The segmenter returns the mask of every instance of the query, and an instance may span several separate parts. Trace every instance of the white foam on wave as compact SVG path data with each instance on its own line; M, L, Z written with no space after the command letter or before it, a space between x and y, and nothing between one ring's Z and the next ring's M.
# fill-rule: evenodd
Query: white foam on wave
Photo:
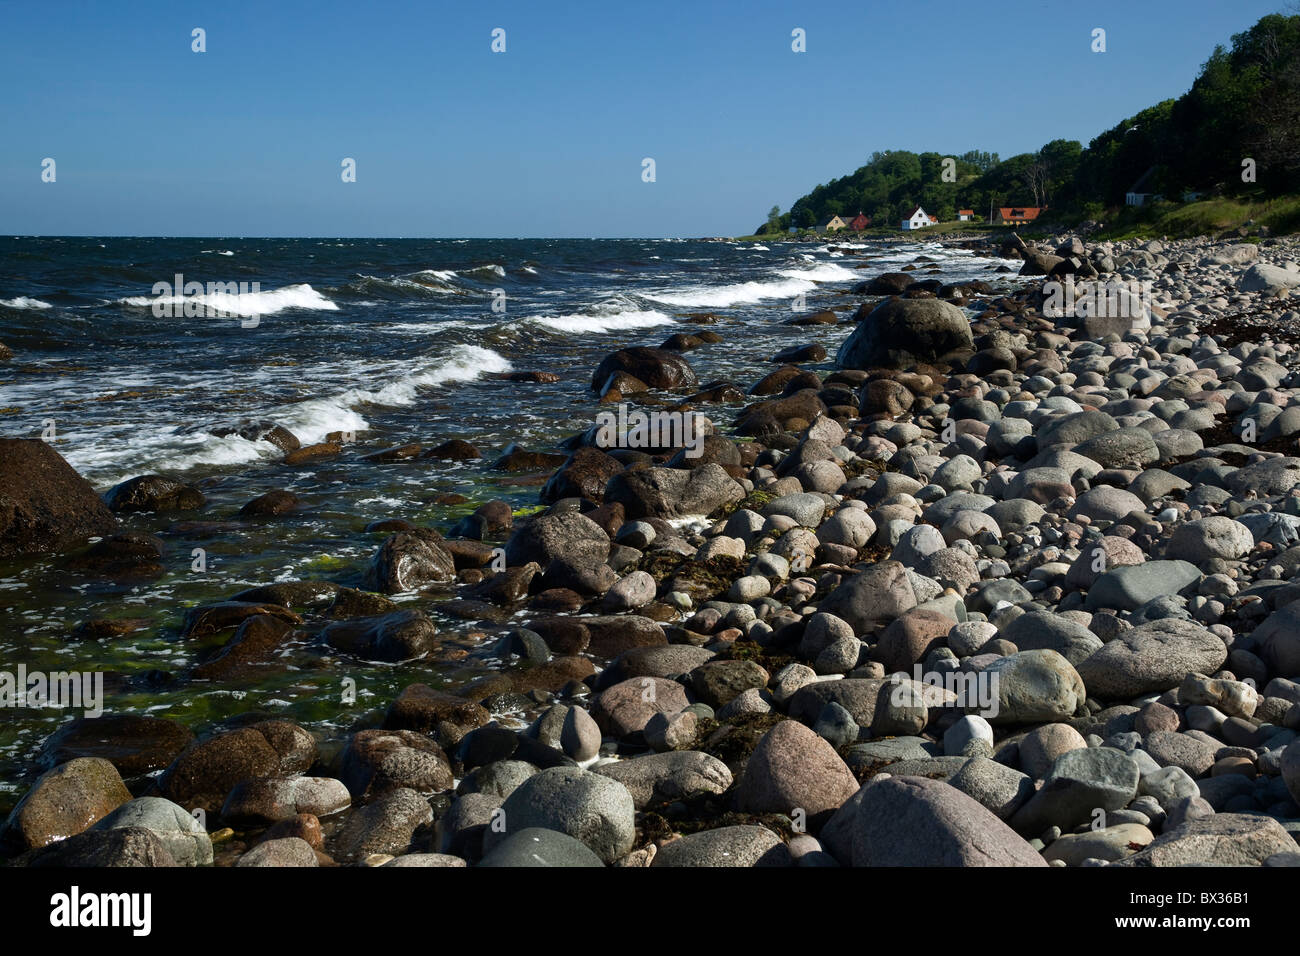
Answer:
M579 313L556 316L535 316L527 318L525 322L566 333L603 333L622 330L657 326L671 323L675 320L664 313L652 310L629 310L602 314Z
M230 294L225 292L190 296L182 295L158 296L134 296L116 300L122 304L139 307L171 306L181 310L187 303L195 303L232 316L265 316L289 309L338 310L338 305L319 293L310 284L295 284L272 290Z
M850 280L857 278L856 272L835 263L826 262L817 264L807 268L777 270L778 274L786 278L805 279L816 282Z
M313 381L335 382L337 387L360 379L376 383L369 388L347 388L321 398L246 411L245 417L274 421L290 430L305 445L321 442L330 432L361 432L370 426L361 411L368 405L406 406L418 402L420 390L454 381L469 381L489 372L508 371L512 366L504 357L488 349L468 345L412 362L387 362L377 368L372 361L337 363L301 371ZM262 460L273 462L283 459L283 451L265 440L251 441L237 435L216 436L205 430L191 430L183 426L161 429L139 421L124 421L118 425L64 433L67 461L100 488L148 471L179 472L200 466L240 465Z
M749 247L756 251L770 251L770 248L768 246L760 244L756 244Z
M428 335L439 334L448 330L464 328L473 329L480 329L484 327L481 323L462 320L445 320L440 319L421 322L392 323L375 327L377 331L388 334L413 334ZM340 326L340 328L352 328L349 326Z
M393 368L404 372L376 388L352 388L335 395L288 405L265 416L287 427L305 444L319 442L332 431L360 431L369 426L356 408L367 405L404 406L416 403L421 389L458 381L470 381L484 374L509 371L512 363L494 351L479 346L461 345L447 354L420 364L412 371L407 363L393 363ZM375 377L372 369L367 375Z
M681 307L725 308L730 306L753 303L766 299L791 297L812 290L815 286L814 282L806 278L787 278L777 281L756 281L718 286L699 286L676 292L644 293L645 298L664 304Z
M25 296L20 296L13 299L4 300L0 298L0 305L12 309L23 309L40 310L52 308L51 304L38 299Z

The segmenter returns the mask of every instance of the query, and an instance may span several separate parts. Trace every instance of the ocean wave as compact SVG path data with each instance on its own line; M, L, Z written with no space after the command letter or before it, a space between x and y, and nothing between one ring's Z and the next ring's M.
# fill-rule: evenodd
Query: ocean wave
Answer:
M857 274L853 271L835 263L818 263L809 268L777 270L777 274L790 279L804 279L815 282L852 280L857 278Z
M671 324L676 320L656 310L632 310L598 314L582 313L554 316L533 316L523 321L564 333L601 333Z
M120 304L137 307L176 306L184 307L187 303L196 303L228 315L239 316L267 316L287 309L338 310L338 305L326 298L308 284L295 284L271 290L230 294L222 293L194 295L148 296L134 296L116 300Z
M34 310L42 310L52 308L51 304L38 299L25 296L20 296L13 299L4 300L0 298L0 306L13 309Z
M369 426L357 408L368 405L396 407L414 404L419 398L420 390L452 382L473 380L485 374L508 371L514 366L496 351L476 346L462 344L447 354L429 360L375 388L353 388L334 395L288 405L265 416L287 427L305 444L319 442L332 431L361 431Z
M800 277L773 281L756 281L718 286L698 286L678 292L644 293L644 298L667 305L691 308L721 308L757 302L766 299L791 297L815 289L815 283L807 278Z

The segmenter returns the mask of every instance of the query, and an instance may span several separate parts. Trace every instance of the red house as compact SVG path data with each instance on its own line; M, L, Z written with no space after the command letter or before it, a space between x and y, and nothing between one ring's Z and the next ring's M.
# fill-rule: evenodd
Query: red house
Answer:
M867 228L871 225L871 218L864 215L860 211L853 219L849 221L849 227L856 232L860 232Z

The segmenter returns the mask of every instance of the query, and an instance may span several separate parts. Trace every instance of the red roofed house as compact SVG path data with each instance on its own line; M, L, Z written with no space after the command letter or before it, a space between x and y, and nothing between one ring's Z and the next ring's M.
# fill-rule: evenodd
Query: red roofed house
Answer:
M998 213L996 221L1000 224L1017 226L1031 223L1037 219L1041 211L1040 207L1003 207L998 209Z
M969 221L973 221L975 215L973 210L966 209L958 211L958 220L964 222Z
M871 218L864 215L863 213L859 212L856 217L849 221L849 227L855 232L860 232L867 228L871 225Z

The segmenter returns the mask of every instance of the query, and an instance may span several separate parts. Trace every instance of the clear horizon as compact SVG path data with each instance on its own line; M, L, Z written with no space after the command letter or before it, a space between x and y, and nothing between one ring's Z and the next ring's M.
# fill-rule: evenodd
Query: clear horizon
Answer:
M837 0L808 8L787 4L680 3L617 10L504 3L487 12L394 2L359 8L339 2L199 5L181 11L152 0L122 11L84 2L0 6L0 122L9 134L0 150L0 234L12 236L395 239L705 238L748 234L774 203L783 209L815 186L854 171L876 150L1027 152L1057 137L1087 141L1143 108L1185 92L1212 50L1280 6L1277 0L1115 2L1045 14L1043 2L1012 0L990 9L937 0L877 11ZM1106 29L1106 53L1091 52L1092 30ZM805 30L807 52L793 53L791 30ZM342 182L342 162L356 160L356 182ZM193 52L193 28L203 28L207 52ZM41 181L45 158L55 160L56 181ZM642 181L642 161L655 160L655 182ZM505 52L492 52L495 28L505 29Z

